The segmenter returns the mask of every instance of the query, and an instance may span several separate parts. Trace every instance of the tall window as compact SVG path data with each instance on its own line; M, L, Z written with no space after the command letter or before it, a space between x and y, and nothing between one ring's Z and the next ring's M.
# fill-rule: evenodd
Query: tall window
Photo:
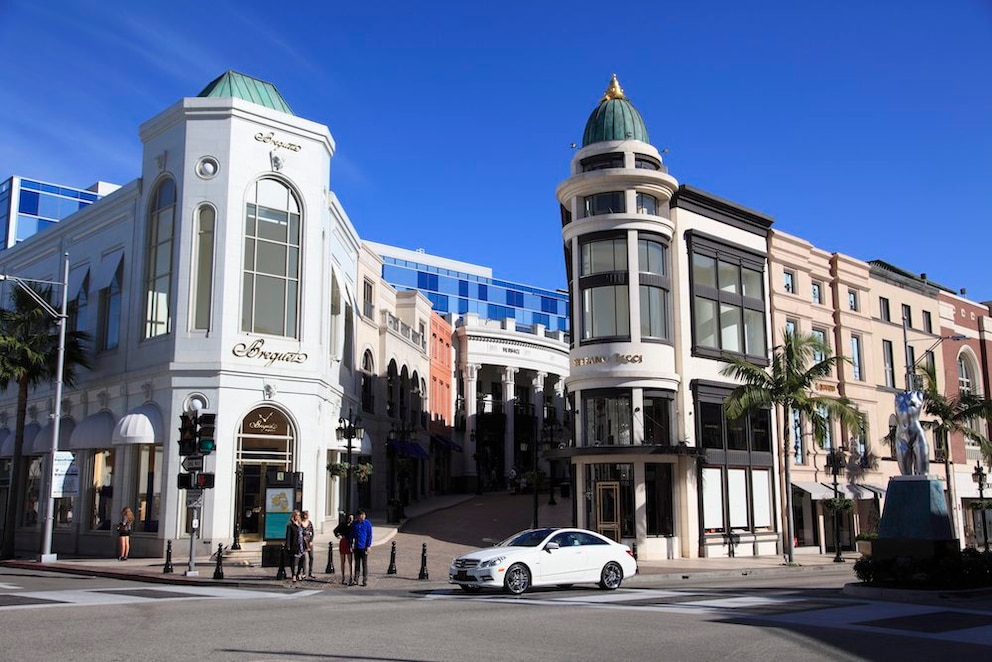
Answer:
M371 351L366 351L363 356L361 372L361 386L362 410L369 413L374 413L374 383L375 377L373 357Z
M176 188L173 179L165 179L158 186L153 196L147 227L146 248L146 283L145 322L144 338L152 338L171 332L171 315L170 311L172 268L173 238L176 206Z
M885 386L892 388L896 387L895 386L894 359L894 350L892 341L887 340L883 340L882 344L883 350L883 356L885 380Z
M923 310L922 313L923 326L923 330L928 333L933 333L932 321L932 317L930 311Z
M813 303L819 304L823 303L823 299L822 290L823 286L821 282L817 281L813 281L811 285L811 299Z
M743 354L759 361L767 361L763 283L764 258L698 237L692 237L692 274L694 337L694 352L700 355L718 357L725 351Z
M820 449L833 449L831 422L829 412L826 407L821 405L816 409L819 416L823 421L823 428L822 435L816 441Z
M859 311L858 295L858 291L849 288L848 293L848 299L849 309L852 311Z
M797 321L793 319L787 319L785 325L785 333L787 336L791 336L795 335L797 327Z
M857 335L851 335L851 361L853 378L858 381L863 381L861 337Z
M645 193L636 193L636 201L637 213L641 214L658 215L658 202L657 198Z
M640 309L640 330L642 338L650 338L669 339L669 326L670 279L668 271L668 246L658 238L646 237L638 239L638 254Z
M795 281L796 277L794 272L790 270L783 270L783 288L786 293L795 293Z
M584 431L584 446L592 446L632 445L632 414L631 397L629 392L611 392L609 393L583 395Z
M674 394L669 392L645 392L644 396L643 419L644 443L670 446L675 444L674 431L671 423L674 404Z
M122 274L123 261L119 261L107 287L101 290L99 294L99 325L97 346L101 350L110 350L118 347L120 336L121 296Z
M159 528L162 480L163 445L142 444L137 446L136 463L134 469L134 493L136 497L137 508L135 512L134 530L142 532L157 532Z
M879 310L880 318L884 321L889 321L891 320L889 299L885 297L879 297Z
M817 339L821 343L825 345L827 344L826 335L826 330L814 328L811 331L811 335ZM826 354L820 350L816 350L813 354L813 360L818 363L826 359Z
M374 291L374 284L369 279L363 279L363 316L371 319L374 315L375 308Z
M907 304L902 304L901 308L902 310L902 317L905 323L908 328L913 328L913 325L911 307Z
M584 216L586 217L611 213L622 213L626 211L625 202L625 195L623 191L615 191L596 194L584 197Z
M246 206L242 324L242 331L297 338L299 302L301 231L301 211L299 201L291 189L279 181L267 178L258 180L249 192Z
M89 327L89 308L88 304L89 298L88 294L89 286L89 275L88 272L81 282L79 290L75 294L75 298L70 302L68 312L68 328L73 331L88 331Z
M962 395L973 394L974 384L974 379L972 371L968 361L963 354L959 354L957 363L958 365L959 390Z
M580 286L582 297L582 340L610 338L629 337L630 313L629 309L627 244L625 235L596 237L581 244L581 256Z
M197 330L208 330L210 326L210 315L212 299L212 281L213 267L215 212L213 207L203 205L197 211L197 220L194 251L192 293L193 305L193 328Z
M806 463L806 455L804 445L801 414L799 410L790 408L791 416L791 440L793 447L793 459L795 464L801 465Z

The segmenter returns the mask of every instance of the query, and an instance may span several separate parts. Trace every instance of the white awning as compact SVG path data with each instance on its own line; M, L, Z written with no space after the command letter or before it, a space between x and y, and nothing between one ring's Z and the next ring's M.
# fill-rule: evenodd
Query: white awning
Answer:
M841 496L857 500L870 499L874 499L885 495L885 489L878 487L865 484L851 483L838 483L838 491ZM832 483L823 483L823 486L829 490L832 498L833 496L833 488Z
M34 436L30 446L25 435L24 455L44 455L51 452L52 448L52 441L54 429L54 421L51 421ZM68 441L75 427L75 421L68 417L63 417L60 423L58 450L68 450Z
M352 451L353 455L372 455L372 441L367 431L365 431L360 441L358 438L352 440ZM348 439L339 440L335 437L328 446L328 450L338 451L346 455L347 451Z
M89 273L89 265L78 266L72 269L69 274L68 287L68 296L69 300L75 300L79 293L85 280Z
M113 431L112 438L112 445L150 444L161 443L163 439L162 434L163 426L161 413L156 404L146 403L126 413L117 424Z
M85 418L74 428L68 442L68 450L103 449L110 447L114 429L115 421L114 416L108 411L101 411Z
M12 457L14 449L14 436L11 430L4 428L0 430L0 458Z
M812 500L824 500L833 498L833 490L819 483L811 482L803 482L793 481L793 486L810 494Z
M118 249L103 257L96 273L95 283L91 283L91 290L97 292L108 287L113 279L123 259L123 249Z

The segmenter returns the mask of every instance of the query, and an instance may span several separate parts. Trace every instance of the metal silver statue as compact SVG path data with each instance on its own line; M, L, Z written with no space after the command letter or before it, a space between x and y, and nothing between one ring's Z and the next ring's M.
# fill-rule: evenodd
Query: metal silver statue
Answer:
M907 391L896 394L895 398L897 427L895 440L897 459L901 474L905 476L914 475L927 475L929 467L929 449L920 420L920 416L923 405L923 393L919 391Z

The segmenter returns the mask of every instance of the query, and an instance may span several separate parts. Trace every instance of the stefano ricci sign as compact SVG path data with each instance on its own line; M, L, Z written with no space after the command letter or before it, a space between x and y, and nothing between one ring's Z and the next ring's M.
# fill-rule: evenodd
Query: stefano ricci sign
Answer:
M625 354L615 353L611 355L593 356L573 358L572 363L573 367L607 364L621 365L624 364L637 364L643 362L643 356L639 354Z
M232 352L236 357L251 359L256 359L263 362L265 367L269 367L278 362L282 363L301 364L305 362L308 358L307 353L297 352L287 352L271 351L264 348L264 339L256 339L250 345L245 343L239 343L233 347Z

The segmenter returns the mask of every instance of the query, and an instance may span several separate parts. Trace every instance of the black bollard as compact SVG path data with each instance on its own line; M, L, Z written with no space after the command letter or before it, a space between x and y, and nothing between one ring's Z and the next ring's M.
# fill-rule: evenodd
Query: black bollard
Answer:
M167 543L166 560L163 569L163 574L170 574L174 572L172 560L172 542L170 539Z
M638 558L637 547L636 542L633 542L631 548L632 555L635 560Z
M240 542L240 528L238 522L234 522L234 532L233 543L229 549L233 551L242 549Z
M336 574L334 563L334 541L329 541L329 551L328 562L325 569L325 574Z
M223 566L223 546L219 542L218 547L216 555L216 563L214 572L213 579L217 580L224 579Z
M396 545L395 541L391 543L390 561L387 570L387 574L397 574L396 561Z
M280 547L279 562L279 568L277 572L276 580L285 580L287 576L285 565L285 547Z
M428 580L429 576L427 568L427 544L423 542L422 549L421 568L418 576L418 580Z

